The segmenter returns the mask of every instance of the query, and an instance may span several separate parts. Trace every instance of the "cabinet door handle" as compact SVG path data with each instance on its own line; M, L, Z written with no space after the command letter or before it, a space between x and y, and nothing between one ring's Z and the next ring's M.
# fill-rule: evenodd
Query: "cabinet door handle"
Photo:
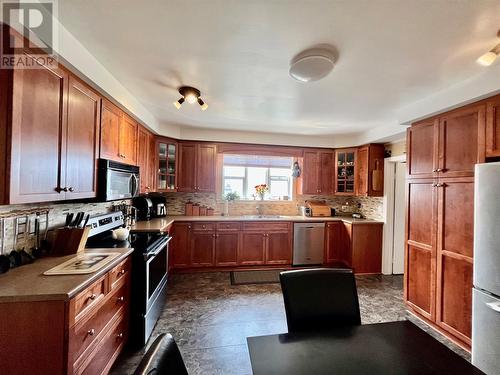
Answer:
M125 274L125 270L123 269L122 269L118 272L118 276L121 276Z
M92 293L89 297L89 299L94 300L96 299L97 295L93 293L93 295Z
M124 296L121 296L117 298L118 302L124 302Z
M439 169L433 169L432 172L434 172L434 173L439 171L437 170Z
M74 188L72 187L70 187L68 188L69 192L74 192Z
M93 336L95 333L95 329L91 328L93 329L88 330L87 332L89 336Z
M117 336L118 339L122 339L124 335L122 334L124 333L119 333Z

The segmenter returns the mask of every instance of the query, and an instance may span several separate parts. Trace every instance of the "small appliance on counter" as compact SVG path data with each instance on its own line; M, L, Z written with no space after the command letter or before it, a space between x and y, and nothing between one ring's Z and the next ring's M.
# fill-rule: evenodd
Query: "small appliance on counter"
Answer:
M155 218L164 217L167 215L167 206L166 197L160 194L151 193L146 196L151 200L153 206L152 210L152 214L151 216Z
M306 216L319 217L327 217L331 216L331 209L325 202L319 201L306 201L306 208L309 208L310 212L310 215L306 215Z
M133 198L132 203L133 207L135 207L137 211L137 220L141 221L145 221L149 220L155 216L154 206L152 200L147 196L140 196Z

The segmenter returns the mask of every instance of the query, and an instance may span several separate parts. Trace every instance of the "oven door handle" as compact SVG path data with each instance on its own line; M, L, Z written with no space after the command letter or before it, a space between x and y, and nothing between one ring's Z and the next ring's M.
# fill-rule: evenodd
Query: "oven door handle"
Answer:
M162 242L162 243L156 251L152 253L149 253L145 254L146 261L157 256L171 240L172 239L171 235L165 242Z

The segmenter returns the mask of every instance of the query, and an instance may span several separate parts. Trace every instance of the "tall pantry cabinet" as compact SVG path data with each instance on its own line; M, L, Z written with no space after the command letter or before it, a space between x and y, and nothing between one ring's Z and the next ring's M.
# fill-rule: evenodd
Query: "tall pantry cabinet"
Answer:
M474 212L474 164L485 162L486 103L473 104L414 124L407 131L408 158L407 163L407 220L405 269L405 300L412 311L465 347L471 347L471 326Z

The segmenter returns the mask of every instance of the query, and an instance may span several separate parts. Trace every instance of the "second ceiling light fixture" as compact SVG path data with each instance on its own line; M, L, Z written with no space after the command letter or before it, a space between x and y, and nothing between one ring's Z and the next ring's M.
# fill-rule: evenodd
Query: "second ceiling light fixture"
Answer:
M201 108L204 112L209 106L202 100L200 96L201 94L199 90L193 87L187 86L181 86L178 91L181 95L181 98L173 103L176 108L180 109L182 105L185 101L191 104L198 102Z

